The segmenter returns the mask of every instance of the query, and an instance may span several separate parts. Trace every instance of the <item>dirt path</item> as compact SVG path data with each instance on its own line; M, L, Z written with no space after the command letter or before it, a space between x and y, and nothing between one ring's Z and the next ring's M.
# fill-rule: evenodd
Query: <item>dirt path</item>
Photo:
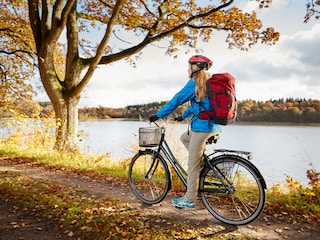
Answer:
M143 211L154 210L160 213L169 214L182 220L191 219L197 220L201 222L205 221L207 226L209 226L217 232L224 233L231 232L235 235L251 236L255 239L271 240L272 239L301 239L320 240L320 226L313 224L289 224L282 222L271 216L262 215L259 219L249 225L237 227L225 225L213 218L202 206L200 201L196 210L180 210L173 207L170 202L173 196L171 191L164 201L160 204L152 206L146 206L142 204L134 197L127 184L114 183L108 179L104 179L67 172L62 169L57 169L40 166L25 162L18 162L11 159L6 159L2 157L0 160L0 172L8 171L52 181L75 188L79 188L99 197L107 195L116 197L120 199L134 203ZM57 223L50 221L39 216L30 214L7 203L0 202L0 240L22 239L72 239L66 238L61 229L57 228ZM28 226L22 228L16 226Z

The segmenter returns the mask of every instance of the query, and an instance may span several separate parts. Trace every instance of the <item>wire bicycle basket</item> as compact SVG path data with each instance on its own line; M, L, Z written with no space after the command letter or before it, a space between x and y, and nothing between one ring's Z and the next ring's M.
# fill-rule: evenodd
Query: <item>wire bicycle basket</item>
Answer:
M139 146L142 147L155 147L159 145L161 138L161 127L143 127L139 128Z

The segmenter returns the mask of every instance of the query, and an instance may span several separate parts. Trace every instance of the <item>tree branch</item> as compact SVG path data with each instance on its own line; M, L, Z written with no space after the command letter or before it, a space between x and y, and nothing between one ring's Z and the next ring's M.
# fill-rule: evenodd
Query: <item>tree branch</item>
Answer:
M308 0L306 4L306 10L307 10L306 14L304 18L304 23L308 23L312 16L313 18L313 15L315 19L320 19L320 12L317 8L317 5L320 6L320 2L319 0L313 1L315 0Z
M85 75L79 84L74 90L74 94L80 94L81 92L87 84L92 76L97 66L100 62L103 54L106 48L110 38L112 34L113 28L117 20L122 6L124 2L124 0L117 0L117 1L107 27L106 32L97 49L97 52L95 57L90 60L90 63L89 68Z
M66 4L65 5L65 0L57 0L53 8L52 27L50 33L50 39L55 39L57 40L61 34L61 33L66 25L69 13L76 2L76 0L68 0Z
M78 74L77 71L81 70L83 69L78 69L79 67L79 63L81 62L77 62L75 61L79 61L79 40L77 23L76 4L74 4L68 15L67 20L66 29L67 27L67 52L66 61L65 78L64 80L70 79ZM69 90L73 88L75 83L72 81L69 83L74 85L66 85L67 89Z
M230 5L235 1L233 0L229 0L223 4L204 13L196 15L190 17L185 21L175 27L164 32L160 33L156 35L152 35L152 31L156 29L163 15L163 13L160 6L158 7L158 11L161 16L159 16L158 21L156 21L154 25L150 28L148 33L142 42L130 48L124 50L118 53L112 54L102 57L102 58L99 64L106 64L123 59L137 53L143 49L143 48L149 44L160 40L185 27L195 28L199 29L204 28L214 28L210 25L204 26L197 26L190 23L195 20L204 18ZM228 30L230 29L225 29Z
M230 0L228 1L227 1L223 4L217 7L213 8L209 11L205 13L200 14L192 16L188 19L187 20L186 22L189 23L193 21L194 20L201 19L206 17L218 11L220 11L220 10L229 6L234 2L234 0Z
M19 52L27 54L28 55L32 58L32 53L28 52L30 51L22 50L18 50L10 51L0 50L0 54L1 53L8 55L17 55L15 54Z
M36 0L29 0L28 3L29 15L30 23L33 34L35 40L37 52L39 52L41 48L42 42L41 24L39 11L38 10L38 1Z
M41 18L42 16L41 25L41 29L42 39L46 38L45 37L45 36L50 29L51 27L49 11L49 1L47 0L42 0L42 13Z
M155 16L152 11L148 8L144 1L141 0L140 2L141 2L148 13L155 17Z

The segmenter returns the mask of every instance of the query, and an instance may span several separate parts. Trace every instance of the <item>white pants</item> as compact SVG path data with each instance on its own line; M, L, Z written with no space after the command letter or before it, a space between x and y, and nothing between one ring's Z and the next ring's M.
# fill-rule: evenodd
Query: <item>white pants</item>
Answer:
M217 134L216 132L197 132L189 130L181 135L180 139L189 152L188 163L188 172L187 187L187 191L185 195L186 199L189 201L195 202L197 198L198 188L199 184L200 164L202 160L203 152L206 144L206 140L210 137Z

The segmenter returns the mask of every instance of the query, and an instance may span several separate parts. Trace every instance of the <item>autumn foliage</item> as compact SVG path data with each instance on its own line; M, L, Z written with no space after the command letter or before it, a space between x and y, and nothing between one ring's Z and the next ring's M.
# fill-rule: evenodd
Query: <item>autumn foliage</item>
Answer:
M8 59L9 55L25 62L21 63L7 60L17 68L22 69L29 78L31 74L37 73L53 107L57 121L56 138L56 148L63 150L75 148L77 131L78 115L78 105L82 92L92 77L98 65L107 64L121 60L126 60L134 64L134 57L140 54L146 46L156 42L161 43L167 54L176 56L178 49L184 49L187 53L191 50L196 50L200 41L208 42L214 38L213 31L227 31L226 40L231 48L249 49L252 45L260 43L270 45L275 44L279 38L279 33L271 27L264 27L261 21L254 12L244 12L236 6L233 0L200 3L196 1L160 0L147 1L135 0L102 1L96 0L69 0L49 1L27 0L0 0L1 6L7 6L2 9L0 16L2 19L0 29L2 35L1 42L0 56ZM256 0L262 8L268 6L271 1ZM10 67L2 65L5 72ZM34 65L36 71L30 70Z
M238 117L236 123L253 122L301 123L320 123L320 100L314 99L297 99L289 98L287 99L277 99L265 101L248 100L238 101ZM81 119L101 119L116 118L143 119L147 120L150 115L158 111L166 102L156 102L147 104L135 105L130 105L124 108L112 109L114 108L106 108L101 106L94 108L83 108L79 109L79 115ZM187 105L178 108L168 119L172 119L176 115L181 115Z
M8 9L5 1L0 0L1 9L0 20L0 97L0 111L3 114L8 113L13 108L21 110L32 104L32 97L34 93L29 81L35 74L37 72L34 71L36 64L33 57L34 55L34 44L33 40L30 36L30 29L26 10L26 2L12 1L12 8L8 7Z

